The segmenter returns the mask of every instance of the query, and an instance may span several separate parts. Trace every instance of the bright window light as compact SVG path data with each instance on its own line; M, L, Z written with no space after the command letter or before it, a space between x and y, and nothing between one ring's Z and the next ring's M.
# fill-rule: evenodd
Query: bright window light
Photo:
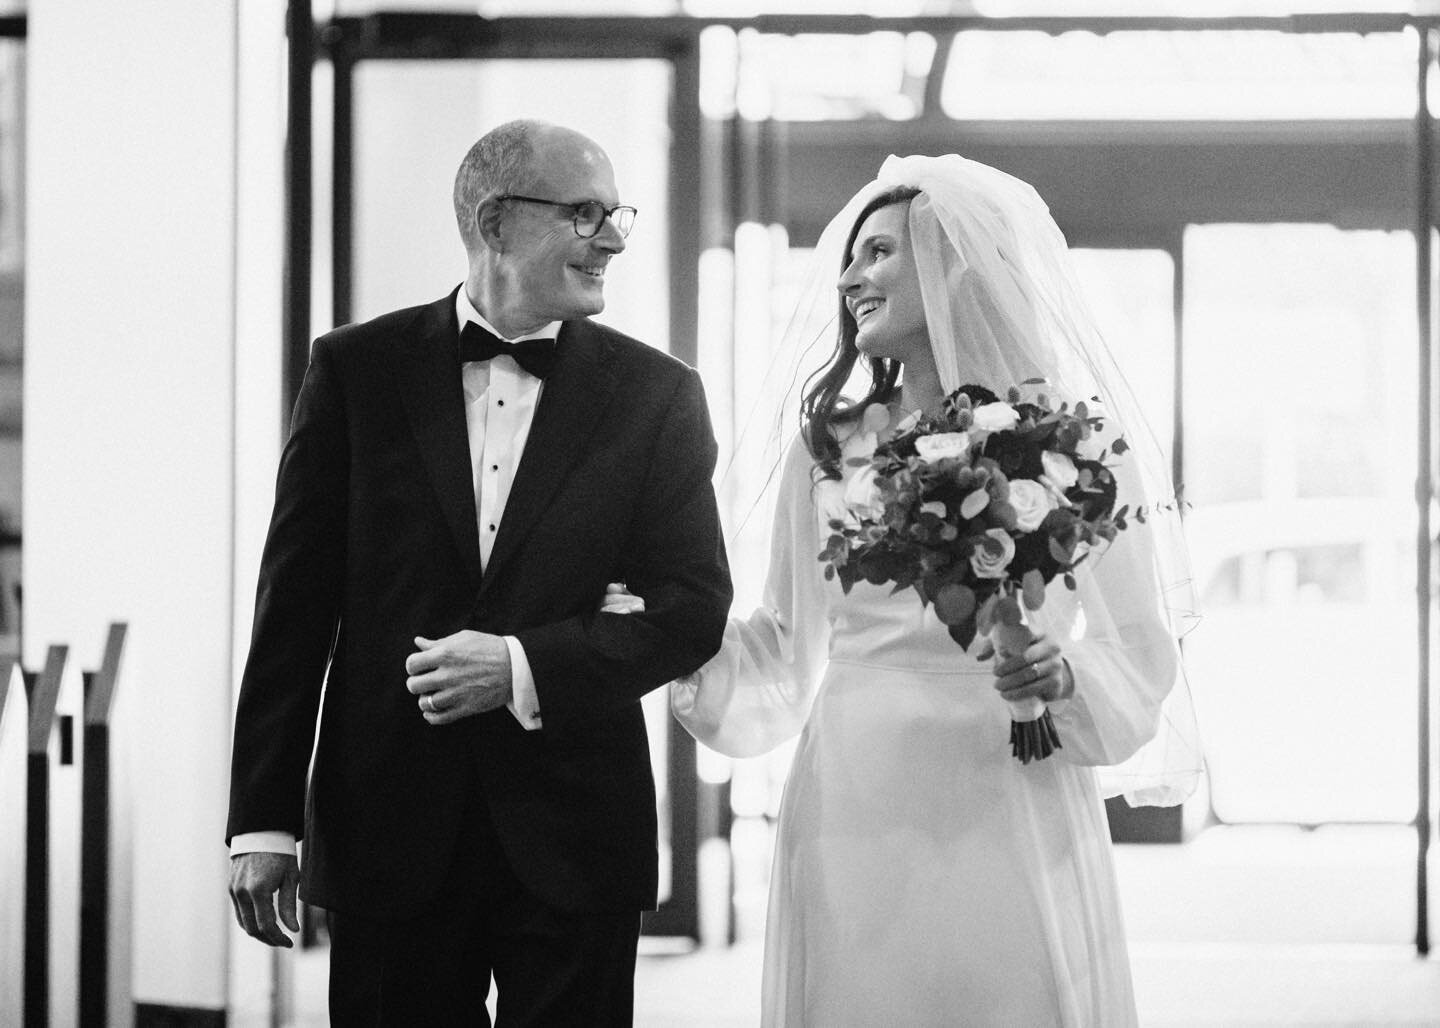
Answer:
M1297 34L1263 31L1066 33L967 31L955 37L941 95L942 110L956 119L1134 119L1138 120L1410 118L1415 112L1415 40L1410 33L1346 34Z
M750 118L769 116L788 121L849 120L870 117L904 120L919 116L926 82L936 48L934 38L923 33L874 32L862 35L742 35L741 113Z
M873 16L902 17L934 12L934 4L924 0L683 0L677 6L686 14L705 17L749 17L774 14L860 14Z
M1418 5L1411 0L969 0L974 13L987 17L1046 16L1170 16L1179 17L1278 16L1299 13L1412 13Z

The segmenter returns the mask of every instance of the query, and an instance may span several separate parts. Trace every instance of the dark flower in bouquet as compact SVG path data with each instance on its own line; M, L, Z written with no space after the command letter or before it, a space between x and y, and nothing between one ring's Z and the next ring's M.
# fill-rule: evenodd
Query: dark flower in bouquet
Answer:
M858 469L846 487L847 518L830 521L832 533L821 555L827 579L838 579L846 593L858 582L914 589L965 651L982 635L1003 654L1022 651L1030 638L1021 610L1041 608L1047 584L1058 577L1074 590L1074 572L1098 546L1108 545L1127 524L1125 508L1116 509L1116 482L1107 461L1128 449L1120 437L1096 454L1087 442L1104 429L1103 414L1084 402L1053 404L1043 392L1028 400L1013 386L1003 401L983 386L963 386L947 397L940 413L907 421L869 456L850 460ZM1047 755L1060 744L1047 710L1039 703L1017 712L1011 741L1023 761ZM1026 386L1043 386L1043 380L1027 380Z

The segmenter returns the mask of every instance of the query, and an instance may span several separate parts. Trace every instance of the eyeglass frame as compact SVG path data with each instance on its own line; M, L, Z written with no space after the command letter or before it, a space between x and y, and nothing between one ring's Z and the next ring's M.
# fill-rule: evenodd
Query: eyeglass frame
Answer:
M600 201L590 200L573 203L569 203L522 195L506 193L495 197L497 202L512 200L540 204L565 209L571 212L572 227L577 237L584 239L594 238L602 228L606 220L610 220L623 239L627 237L639 212L634 206L619 204L607 208ZM592 205L601 208L602 216L596 223L594 230L588 235L582 234L580 227L580 209ZM630 211L630 226L624 229L612 216L618 211Z

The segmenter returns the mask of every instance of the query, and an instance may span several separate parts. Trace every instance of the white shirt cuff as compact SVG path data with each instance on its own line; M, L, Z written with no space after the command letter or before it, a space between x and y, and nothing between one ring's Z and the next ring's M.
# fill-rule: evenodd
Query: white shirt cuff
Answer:
M280 831L261 831L237 834L231 839L230 852L231 857L250 852L269 852L295 856L297 852L296 841L292 833Z
M529 731L537 730L543 727L533 674L523 647L515 637L503 636L510 658L512 674L512 699L506 706L523 728Z

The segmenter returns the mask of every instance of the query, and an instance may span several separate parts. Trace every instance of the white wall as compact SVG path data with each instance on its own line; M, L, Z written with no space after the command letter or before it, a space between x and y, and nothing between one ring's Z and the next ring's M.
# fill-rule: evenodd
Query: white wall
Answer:
M109 620L124 619L131 625L119 688L129 693L124 741L131 749L135 817L134 906L133 930L135 998L142 1002L221 1009L226 999L227 900L223 841L231 700L236 500L236 59L239 0L165 4L135 0L30 0L29 17L25 386L25 660L34 667L53 640L71 643L72 662L97 666Z
M258 567L273 498L276 465L281 443L281 347L284 191L283 160L286 108L285 0L244 0L240 3L238 81L235 396L235 538L233 688L237 691L249 642ZM293 951L276 952L250 939L232 922L230 937L228 1024L235 1028L270 1025L276 971L293 959Z

